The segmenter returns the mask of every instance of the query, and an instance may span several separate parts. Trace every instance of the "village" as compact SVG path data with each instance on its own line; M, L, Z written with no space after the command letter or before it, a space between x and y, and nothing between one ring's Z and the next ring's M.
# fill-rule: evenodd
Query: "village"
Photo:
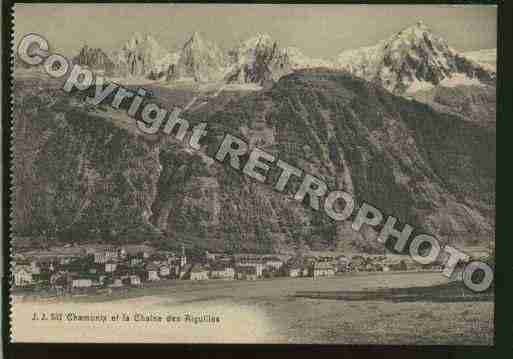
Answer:
M309 277L313 278L330 277L352 272L382 272L426 269L405 260L391 259L391 255L382 255L366 256L361 255L315 256L301 256L270 254L241 254L211 253L207 251L202 255L188 256L184 247L177 252L157 250L147 244L122 246L98 245L87 247L67 244L57 250L34 253L30 252L18 253L12 263L12 282L14 289L41 291L49 290L56 294L79 293L93 293L99 290L112 291L121 288L140 287L166 281L181 280L199 281L216 280L250 280L271 279L275 277ZM430 270L439 269L431 266Z

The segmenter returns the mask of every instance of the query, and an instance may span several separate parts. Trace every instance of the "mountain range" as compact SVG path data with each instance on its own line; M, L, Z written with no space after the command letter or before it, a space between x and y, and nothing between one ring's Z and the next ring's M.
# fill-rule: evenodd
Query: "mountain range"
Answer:
M100 239L113 244L148 240L169 245L184 243L211 250L279 252L301 249L334 249L358 252L382 252L374 231L366 227L360 234L351 230L349 223L338 223L292 199L290 195L299 184L292 180L285 196L272 190L272 183L260 184L211 159L225 133L230 133L323 180L333 189L340 188L352 193L358 202L365 201L422 231L436 235L442 242L460 245L485 245L494 239L496 156L495 95L495 72L453 50L423 24L417 24L371 47L342 53L338 62L307 58L298 48L282 48L266 34L259 34L226 53L199 34L193 34L178 52L166 52L149 36L137 35L114 54L91 48L82 49L75 61L106 72L171 81L211 82L262 85L260 91L220 91L181 115L192 124L208 122L208 133L202 141L205 153L192 151L165 134L142 135L123 111L84 105L83 94L67 95L48 79L23 77L14 82L14 162L13 227L16 235L32 238L51 236L63 241L83 242ZM198 96L172 90L156 93L154 100L168 105L173 98ZM269 172L270 183L280 174Z
M189 79L197 82L224 81L228 83L253 83L260 84L277 81L280 77L300 69L319 67L346 70L369 81L375 82L397 94L408 94L441 84L453 87L459 84L479 85L484 84L493 86L496 74L492 63L495 55L494 50L460 53L452 48L442 37L438 36L425 24L419 22L374 45L342 52L332 61L319 58L313 59L303 54L299 48L291 47L283 48L267 34L259 34L242 42L234 48L225 53L214 43L205 39L197 31L186 41L182 48L174 52L165 51L152 36L136 34L120 49L108 54L98 49L99 55L91 56L85 55L88 48L82 49L77 58L79 63L110 72L115 72L120 76L146 77L171 80Z

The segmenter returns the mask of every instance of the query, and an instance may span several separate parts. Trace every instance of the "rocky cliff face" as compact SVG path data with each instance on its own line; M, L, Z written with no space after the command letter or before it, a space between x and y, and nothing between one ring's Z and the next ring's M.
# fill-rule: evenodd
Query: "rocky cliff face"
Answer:
M446 78L451 78L456 74L485 83L492 84L495 79L495 73L481 65L458 53L448 45L444 39L435 35L427 26L420 22L415 25L407 28L374 46L353 50L345 51L339 55L338 61L341 66L356 75L363 78L380 84L389 90L397 94L402 94L406 92L412 92L425 86L437 85Z
M178 60L179 54L169 52L163 49L151 35L143 35L139 33L135 33L121 48L108 53L98 48L89 48L86 44L81 50L74 60L77 64L86 66L94 70L100 70L105 72L108 76L132 77L136 77L157 79L166 77L168 73L176 64Z
M104 51L98 48L89 48L86 44L80 51L78 55L74 58L74 62L79 65L83 66L87 66L92 69L102 71L108 74L113 74L116 70L116 65Z
M121 68L125 68L128 76L141 77L145 77L161 65L162 59L168 55L165 50L161 47L153 37L149 35L144 36L139 33L135 33L132 38L127 41L118 55L119 65Z
M372 238L373 232L353 233L347 223L336 225L323 214L311 210L287 196L273 191L271 182L279 175L271 170L269 184L256 183L227 166L213 161L206 156L183 148L164 135L159 138L146 138L121 129L115 122L86 111L57 92L53 93L39 84L17 83L16 107L15 177L17 191L15 195L15 227L18 234L32 236L49 230L64 239L80 241L101 237L110 241L152 239L172 242L183 241L205 248L232 250L282 250L305 247L316 249L335 248L372 251L380 247ZM435 235L448 242L476 239L483 242L494 238L495 132L452 115L440 113L423 104L392 95L380 87L345 73L325 70L308 70L284 76L269 90L231 99L219 97L186 116L191 123L208 121L210 131L205 139L206 153L213 156L224 133L234 134L288 162L327 181L331 188L343 188L353 193L358 200L370 202L385 212ZM291 182L288 194L296 190L300 182Z
M279 47L277 42L272 40L269 35L263 34L258 35L243 42L233 51L232 66L225 78L228 83L254 83L262 85L276 81L282 76L292 71L292 69L289 57L285 51Z
M177 62L176 68L170 76L171 79L178 79L189 78L195 81L204 82L221 80L223 75L224 69L226 65L226 60L224 55L216 44L204 39L198 32L195 32L185 44L181 50L179 58Z
M180 52L172 52L167 54L162 58L158 59L155 63L154 67L151 70L149 76L150 79L163 79L163 78L167 79L171 77L175 72L176 66L180 57Z

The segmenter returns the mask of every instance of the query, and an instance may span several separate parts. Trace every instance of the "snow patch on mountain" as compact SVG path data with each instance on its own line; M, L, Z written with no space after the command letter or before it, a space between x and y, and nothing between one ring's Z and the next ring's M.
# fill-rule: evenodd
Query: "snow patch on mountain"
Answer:
M324 67L325 68L333 68L335 67L334 63L324 59L318 58L311 58L305 55L299 48L295 47L288 47L284 49L285 54L288 56L289 62L291 66L294 70Z
M162 61L168 54L151 35L143 35L140 33L135 33L123 46L121 50L116 52L113 57L117 64L120 71L130 77L146 77L153 71L160 68Z
M338 62L341 67L357 76L364 78L369 78L373 76L377 73L379 65L383 57L383 53L385 46L385 41L382 41L374 46L369 46L356 49L347 50L338 55Z
M172 52L168 53L163 57L157 60L153 69L152 70L158 73L159 72L163 72L168 71L169 67L172 65L176 65L178 62L180 56L180 52L178 52L170 53Z
M235 64L241 65L253 62L257 60L258 52L273 48L276 44L271 38L268 34L260 34L260 33L255 36L244 41L234 50L235 54Z
M457 73L452 75L452 77L450 77L446 78L439 83L440 86L446 87L469 86L487 86L484 84L476 78L475 77L473 78L469 77L465 74L461 73Z
M276 81L282 76L291 72L292 68L287 54L284 50L279 48L277 42L271 39L270 35L264 34L257 34L256 36L244 41L230 52L231 64L224 79L229 83L253 83L263 85Z
M460 86L476 86L483 87L488 86L475 78L468 77L466 74L460 73L456 73L442 80L437 86L452 88ZM433 83L426 81L422 81L415 79L410 85L405 92L405 94L413 94L419 91L431 90L436 87Z
M496 71L497 49L486 49L474 51L466 52L462 53L463 56L478 63L483 66L490 69L492 71Z
M340 67L366 80L378 83L387 89L397 94L403 94L417 88L425 88L428 82L435 86L447 78L451 79L456 74L462 74L471 79L475 79L480 82L491 83L495 81L495 72L491 71L478 63L463 56L449 46L443 38L436 36L422 21L405 29L385 40L380 41L377 45L342 52L337 59ZM461 76L456 78L461 80Z
M413 94L417 92L422 91L429 90L435 87L431 82L425 81L421 81L417 79L415 79L410 85L405 92L407 94Z

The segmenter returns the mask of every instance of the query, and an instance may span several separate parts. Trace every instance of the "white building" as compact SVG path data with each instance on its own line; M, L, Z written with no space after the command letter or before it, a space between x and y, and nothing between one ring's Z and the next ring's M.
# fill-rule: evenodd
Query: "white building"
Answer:
M129 262L129 266L133 267L138 265L142 263L143 263L143 258L138 256L132 256L134 257L130 257Z
M85 288L92 287L93 283L92 279L88 278L79 278L81 277L72 279L72 287L75 288Z
M330 263L326 262L316 262L312 267L312 275L315 279L316 277L329 276L334 276L335 274L335 270L334 266Z
M117 264L113 262L108 262L106 263L105 264L105 272L110 273L114 272L116 270L117 266Z
M170 268L171 267L163 265L165 266L161 266L159 270L159 275L165 277L170 275Z
M195 265L191 270L190 275L190 279L193 280L208 280L208 271L200 265Z
M265 267L265 263L259 260L242 260L236 264L236 267L251 267L255 268L255 272L257 277L262 277L263 271Z
M41 269L37 261L36 262L35 260L30 263L30 272L33 274L39 274L41 273Z
M283 266L283 261L278 258L274 257L270 257L272 258L266 258L266 266L273 269L277 271Z
M293 267L289 268L289 276L292 277L297 277L301 276L301 268L297 267Z
M235 271L233 267L229 266L215 266L211 269L210 274L210 278L215 279L234 279L235 277Z
M156 281L160 280L160 278L158 274L159 272L159 268L156 266L152 264L151 264L146 267L147 275L147 280L150 281Z
M118 287L122 287L123 285L121 278L114 278L111 284L108 285L108 287L114 287L114 288Z
M32 274L29 269L25 266L20 266L15 268L14 273L14 282L15 286L24 286L29 285L33 283L33 279Z
M141 281L139 276L135 275L130 275L130 284L134 286L137 286L141 285Z
M124 248L120 248L122 249L119 249L118 256L123 259L125 259L127 256L128 255L126 250Z
M187 262L187 259L185 253L185 249L183 245L182 246L182 253L180 257L180 265L182 268L186 266Z
M97 251L94 252L94 262L96 263L103 264L107 262L118 258L118 250L114 247L108 247L104 249Z

